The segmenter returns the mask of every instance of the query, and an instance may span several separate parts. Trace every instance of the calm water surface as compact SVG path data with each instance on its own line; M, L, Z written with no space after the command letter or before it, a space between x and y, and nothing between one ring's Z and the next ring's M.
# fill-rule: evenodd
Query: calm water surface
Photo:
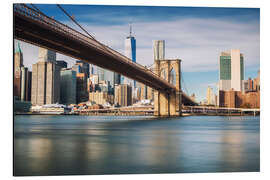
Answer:
M235 172L260 171L260 137L259 133L260 126L259 117L237 117L197 116L170 118L163 118L131 116L43 116L33 115L35 116L14 116L14 174L19 176L22 175L67 175L90 174L168 173L216 172Z

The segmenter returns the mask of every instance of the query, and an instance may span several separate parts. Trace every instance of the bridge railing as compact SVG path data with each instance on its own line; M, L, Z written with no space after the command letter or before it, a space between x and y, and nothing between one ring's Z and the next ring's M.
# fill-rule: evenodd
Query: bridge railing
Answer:
M152 75L162 80L166 83L173 88L174 86L172 85L164 79L157 74L152 71L144 66L135 62L132 62L132 60L120 53L114 50L109 47L102 44L96 40L89 37L73 29L66 25L59 22L54 19L47 16L42 13L41 13L36 10L29 7L24 4L15 4L14 6L14 10L15 12L39 22L48 25L52 28L73 37L74 38L79 39L84 42L91 45L94 48L104 51L104 50L110 53L110 55L112 54L118 58L120 58L129 64L136 67L148 72Z

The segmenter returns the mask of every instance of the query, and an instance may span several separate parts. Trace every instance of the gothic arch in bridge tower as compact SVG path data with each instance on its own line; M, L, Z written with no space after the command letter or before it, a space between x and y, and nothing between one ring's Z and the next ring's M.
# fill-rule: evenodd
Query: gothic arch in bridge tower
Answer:
M175 60L155 60L155 73L157 74L165 80L175 86L175 88L176 89L165 92L159 91L155 91L154 94L154 114L157 116L180 116L181 114L182 101L181 80L181 60L177 59Z
M169 82L174 85L176 85L176 73L173 67L170 71L169 76Z

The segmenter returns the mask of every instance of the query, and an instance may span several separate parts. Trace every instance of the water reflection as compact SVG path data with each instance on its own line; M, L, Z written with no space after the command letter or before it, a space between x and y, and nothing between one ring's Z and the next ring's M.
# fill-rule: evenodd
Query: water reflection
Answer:
M188 117L165 119L159 119L140 117L122 117L118 119L113 119L119 117L63 116L50 116L46 117L32 116L15 116L15 142L14 140L15 175L48 175L81 174L114 174L137 173L166 173L189 172L220 172L243 171L259 171L259 121L258 117L249 117L246 119L228 119L221 117Z

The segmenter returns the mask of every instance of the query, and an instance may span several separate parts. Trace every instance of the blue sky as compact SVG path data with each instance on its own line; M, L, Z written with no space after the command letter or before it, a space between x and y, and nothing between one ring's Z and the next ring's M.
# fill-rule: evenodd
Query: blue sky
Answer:
M137 45L137 62L146 65L153 63L153 58L152 41L160 39L165 40L165 55L167 59L173 59L178 58L182 59L182 70L186 88L189 94L194 93L199 101L203 100L206 95L206 89L209 85L215 88L218 78L218 56L221 51L227 51L233 48L239 49L244 54L245 72L245 80L249 77L256 77L260 64L260 10L257 8L217 8L195 7L169 7L147 6L122 6L68 5L61 5L66 9L69 14L74 15L76 20L101 42L124 54L124 40L129 32L129 23L132 22L133 35L135 36ZM78 29L61 11L56 5L45 5L37 4L36 6L44 13L78 30ZM37 48L22 42L22 49L24 52L24 62L26 66L30 66L37 61ZM72 65L75 61L68 57L58 54L56 58L67 60Z

